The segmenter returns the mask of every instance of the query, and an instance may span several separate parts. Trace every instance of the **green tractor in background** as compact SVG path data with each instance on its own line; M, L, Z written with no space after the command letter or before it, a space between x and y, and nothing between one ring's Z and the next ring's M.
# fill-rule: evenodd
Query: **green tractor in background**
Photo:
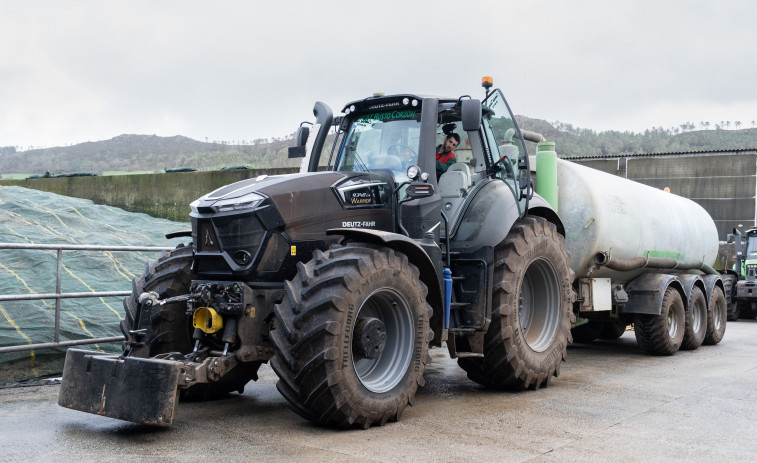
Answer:
M734 243L735 262L732 268L723 277L723 281L726 291L726 297L728 305L728 320L732 321L742 318L752 319L757 318L757 227L744 231L745 243L745 248L742 253L742 233L734 227L733 234L728 235L728 243Z

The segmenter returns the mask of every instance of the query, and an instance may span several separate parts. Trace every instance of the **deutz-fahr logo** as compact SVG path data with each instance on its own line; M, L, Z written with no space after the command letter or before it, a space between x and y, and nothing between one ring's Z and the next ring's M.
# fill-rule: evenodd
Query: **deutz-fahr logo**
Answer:
M373 221L358 221L350 222L344 221L346 222L342 222L342 228L362 228L375 227L377 222Z

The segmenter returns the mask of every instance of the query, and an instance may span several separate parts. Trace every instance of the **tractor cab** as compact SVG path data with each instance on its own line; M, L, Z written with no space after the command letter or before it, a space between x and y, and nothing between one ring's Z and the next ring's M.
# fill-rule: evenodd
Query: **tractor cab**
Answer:
M417 239L440 222L440 211L443 224L435 230L446 230L443 234L452 237L462 224L461 218L472 203L477 192L489 183L496 182L510 193L505 205L509 216L521 217L525 212L532 187L529 179L528 158L523 138L500 89L490 91L486 81L487 94L483 102L466 95L457 98L424 96L411 94L389 95L378 93L368 98L351 102L343 107L341 116L333 117L330 109L319 101L314 108L315 121L310 128L304 122L298 132L297 145L290 150L290 157L302 157L301 172L312 172L323 170L345 172L366 172L383 173L395 192L397 205L403 207L397 230ZM461 141L453 152L454 162L438 177L436 154L440 151L445 138L454 134Z

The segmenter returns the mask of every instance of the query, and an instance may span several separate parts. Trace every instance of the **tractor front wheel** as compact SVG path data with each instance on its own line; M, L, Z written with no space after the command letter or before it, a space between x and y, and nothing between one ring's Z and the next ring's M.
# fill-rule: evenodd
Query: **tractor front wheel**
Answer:
M287 283L285 299L275 307L276 327L271 334L276 354L270 363L279 378L277 388L289 402L292 409L305 418L323 425L341 428L355 426L364 428L398 419L407 405L411 404L418 387L424 385L423 372L428 360L428 344L432 336L429 326L431 309L426 300L427 289L419 278L419 270L402 254L391 249L365 244L337 246L325 252L316 251L313 260L300 265L296 278Z

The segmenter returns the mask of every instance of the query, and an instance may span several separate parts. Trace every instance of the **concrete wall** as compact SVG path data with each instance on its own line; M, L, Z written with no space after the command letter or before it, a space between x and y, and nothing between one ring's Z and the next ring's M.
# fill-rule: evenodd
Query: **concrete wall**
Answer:
M671 192L691 199L699 204L711 215L717 226L720 238L724 240L727 233L740 224L746 228L757 225L757 205L755 199L757 188L757 150L738 150L721 152L685 153L599 158L571 158L570 160L602 171L625 177L656 188L670 187Z
M275 169L215 171L209 172L189 172L112 176L45 178L18 180L0 180L2 186L15 185L75 197L90 199L97 204L106 204L130 211L143 213L176 221L189 222L190 203L201 196L222 186L238 181L263 175L273 175L293 173L298 169L286 168Z

